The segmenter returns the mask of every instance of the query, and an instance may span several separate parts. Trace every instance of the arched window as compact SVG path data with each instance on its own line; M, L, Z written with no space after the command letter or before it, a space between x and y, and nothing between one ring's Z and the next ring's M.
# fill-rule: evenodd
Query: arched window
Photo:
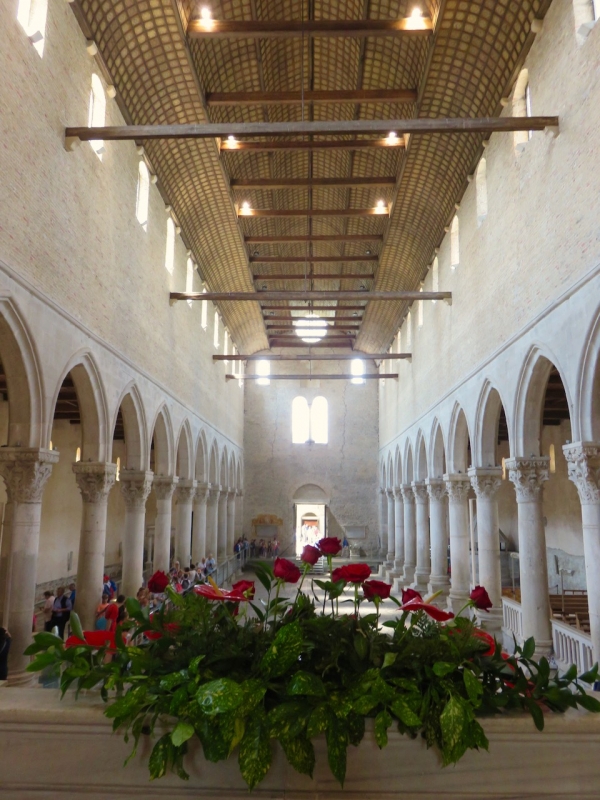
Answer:
M310 437L316 444L328 444L328 404L326 398L322 396L318 396L313 400L310 411Z
M121 464L120 457L118 457L116 463L116 475L115 477L116 481L120 481L120 474Z
M17 14L17 18L40 57L44 56L43 55L45 40L45 33L48 4L48 0L19 0Z
M77 447L75 457L75 462L80 462L81 460L81 448L79 447Z
M486 167L486 159L482 157L477 168L475 179L476 187L477 222L480 226L488 214L488 208Z
M356 358L351 360L351 373L354 377L350 380L354 384L362 384L366 382L363 377L364 373L364 364L363 360L359 358Z
M190 293L193 292L194 272L194 263L191 258L188 258L186 268L186 293ZM188 300L187 303L190 308L193 306L194 300Z
M412 315L410 311L409 311L406 318L406 343L407 351L410 351L412 344Z
M401 329L399 329L397 335L397 352L399 355L402 351L402 344Z
M460 253L459 242L459 223L458 216L455 215L452 222L450 232L450 262L452 268L456 268L459 264Z
M299 444L303 444L308 441L310 433L310 426L309 407L306 398L299 396L292 401L292 443Z
M530 92L528 69L522 69L515 84L512 103L512 108L513 116L520 117L531 116L532 111L531 90ZM514 144L516 152L522 152L526 144L532 136L533 131L516 131L514 134Z
M175 226L171 216L167 220L166 242L165 261L165 269L172 275L174 271L175 245Z
M423 315L423 307L424 303L423 300L419 300L418 303L418 326L421 327L423 326L423 320L424 322ZM419 291L422 292L423 290L422 285Z
M149 200L149 188L150 182L148 168L142 159L139 163L138 176L136 207L136 217L145 232L147 229Z
M88 127L101 127L105 125L106 117L106 98L103 85L98 75L93 72L91 82L91 87L89 100L88 123ZM90 145L101 161L105 150L103 140L91 140Z
M439 264L437 256L433 259L432 268L432 291L436 292L439 291ZM433 302L434 303L438 302L435 299Z
M208 300L201 300L201 327L206 331L208 324ZM203 286L203 293L206 293L206 286Z
M576 37L578 44L583 44L600 16L600 0L573 0L573 6Z
M227 329L224 329L223 338L223 355L227 356L228 354L229 335ZM226 359L224 363L229 363L228 359Z
M213 344L216 349L218 349L220 344L219 333L219 316L218 311L215 311L214 316Z
M270 377L270 363L267 359L262 359L257 362L256 374L261 376L256 382L260 385L267 386L265 385L270 385L269 375Z

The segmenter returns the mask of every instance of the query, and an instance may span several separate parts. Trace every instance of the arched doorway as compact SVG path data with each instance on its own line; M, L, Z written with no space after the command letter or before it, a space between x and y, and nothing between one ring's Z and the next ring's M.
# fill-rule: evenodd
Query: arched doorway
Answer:
M327 536L327 508L330 500L325 493L319 486L312 484L305 484L296 491L293 498L294 502L295 524L295 543L296 555L300 554L304 546L308 544L313 545L320 539Z

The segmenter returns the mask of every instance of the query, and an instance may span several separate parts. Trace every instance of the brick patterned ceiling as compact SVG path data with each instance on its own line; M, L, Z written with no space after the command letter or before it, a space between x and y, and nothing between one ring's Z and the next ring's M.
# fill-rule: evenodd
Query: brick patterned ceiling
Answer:
M285 0L205 0L215 20L396 19L408 16L416 4L433 19L433 35L359 38L194 39L186 37L188 23L198 12L197 4L186 0L75 0L76 12L99 49L129 121L135 124L290 121L303 118L300 105L206 105L206 93L309 90L416 89L417 102L308 104L304 118L317 120L495 116L532 41L531 21L545 16L550 0ZM375 280L319 280L315 288L400 290L418 288L482 149L482 133L412 136L407 148L223 153L215 140L169 140L145 142L146 150L211 291L253 291L254 286L249 258L258 249L258 256L307 256L307 243L245 244L244 237L301 234L382 234L381 242L314 242L313 256L360 256L368 249L379 256ZM355 347L366 352L380 352L388 346L406 312L405 302L366 303ZM239 350L250 353L270 346L259 303L222 303L221 312ZM230 189L230 179L309 178L395 176L396 184L391 187ZM371 208L381 199L393 205L390 217L268 218L237 218L236 206L247 200L253 208L314 209ZM371 270L371 265L339 262L315 265L314 272L347 274ZM303 264L264 264L254 270L261 274L304 271ZM269 281L269 290L299 290L300 282ZM343 315L343 303L331 304Z

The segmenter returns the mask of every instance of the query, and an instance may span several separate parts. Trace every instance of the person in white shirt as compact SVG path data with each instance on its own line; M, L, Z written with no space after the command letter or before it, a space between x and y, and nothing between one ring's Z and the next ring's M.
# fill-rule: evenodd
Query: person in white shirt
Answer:
M44 630L47 632L51 632L53 626L51 621L52 617L52 613L55 597L51 591L45 591L44 594L45 601L44 602L43 610Z

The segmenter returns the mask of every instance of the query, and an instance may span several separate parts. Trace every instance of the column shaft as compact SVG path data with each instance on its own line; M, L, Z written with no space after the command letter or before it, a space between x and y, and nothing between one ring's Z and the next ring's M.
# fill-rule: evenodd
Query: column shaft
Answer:
M401 487L403 498L404 522L404 568L402 582L404 584L410 584L414 579L416 564L416 521L415 500L411 485L406 484Z
M404 514L402 493L401 489L398 487L394 489L394 511L395 533L395 543L394 547L395 555L393 566L393 570L389 573L389 580L395 580L402 576L404 564Z
M470 480L463 474L448 474L444 476L449 499L449 528L451 575L451 586L449 596L449 606L455 614L462 608L469 599L470 589L470 547L468 501L468 494L470 486Z
M123 571L120 591L128 597L135 597L143 582L145 521L145 506L152 484L153 472L147 471L121 470L120 479L120 488L125 500L126 510L125 527L122 545Z
M431 573L427 591L432 593L442 590L447 595L450 582L448 575L448 528L447 521L446 488L445 483L441 480L428 479L426 483L429 496L431 548Z
M221 491L218 503L218 525L217 558L219 563L226 560L232 553L229 552L227 538L227 489L225 488Z
M183 569L190 565L191 557L192 517L193 501L197 485L196 481L187 479L183 480L180 479L175 490L175 495L177 506L177 518L175 536L175 559L179 561Z
M178 480L175 476L154 476L153 483L153 489L155 493L157 509L155 523L153 571L159 570L168 573L170 568L171 556L172 499Z
M235 491L232 490L227 493L227 544L228 554L233 554L233 552L235 541L235 507L236 495Z
M116 464L87 462L79 462L71 465L82 496L82 518L78 558L77 577L77 611L84 630L93 630L95 625L96 609L101 597L104 570L108 495L115 482L116 472Z
M393 489L388 489L386 493L387 495L387 540L386 569L392 569L393 567L395 555L395 502Z
M209 493L208 484L199 483L194 496L193 515L192 542L192 562L196 565L202 558L208 556L206 551L207 527L207 504Z
M487 591L493 606L489 612L477 611L477 616L482 626L491 631L500 631L503 620L499 525L497 495L497 491L501 484L502 468L497 467L484 469L472 468L468 471L471 483L477 497L477 523L479 558L479 582Z
M12 541L13 505L10 501L5 504L2 534L2 538L0 554L0 623L3 627L8 628L9 605L11 576L10 564Z
M207 504L207 539L206 543L207 557L211 556L216 559L217 557L218 533L218 504L220 493L220 486L211 487Z
M515 458L506 462L510 479L515 485L518 507L518 526L521 600L523 619L523 632L525 639L534 636L536 643L536 653L538 657L549 656L552 650L552 634L550 616L546 545L543 518L543 482L547 480L549 459L545 457L529 458Z
M416 515L417 559L415 573L415 577L412 587L418 591L425 592L429 581L431 569L430 546L430 541L428 497L427 489L424 483L420 482L413 482L412 485L415 497Z
M381 522L380 527L380 555L385 561L387 557L388 529L388 515L387 494L385 488L380 488L380 518ZM385 564L381 564L381 569L385 569Z

